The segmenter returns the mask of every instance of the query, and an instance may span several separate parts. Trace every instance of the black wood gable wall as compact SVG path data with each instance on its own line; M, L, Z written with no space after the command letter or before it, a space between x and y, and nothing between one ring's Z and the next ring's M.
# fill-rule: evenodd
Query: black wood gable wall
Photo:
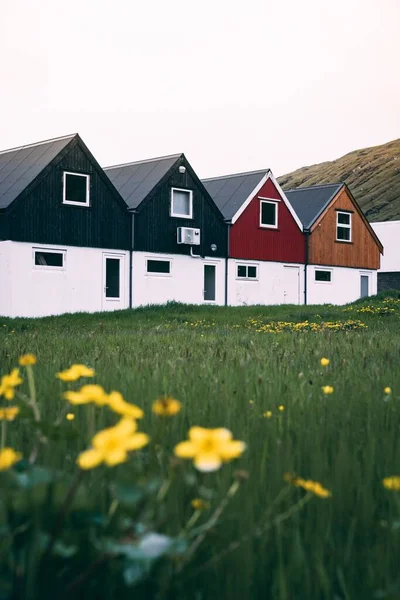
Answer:
M26 189L9 208L5 216L6 223L3 227L3 239L41 244L59 245L129 250L131 246L131 218L125 204L79 138L75 138L52 162L39 176L38 180ZM84 207L63 204L63 171L90 174L90 207Z
M138 251L190 255L190 245L177 243L177 227L183 227L200 228L201 246L193 246L193 253L203 256L212 257L226 257L227 251L227 227L221 214L209 196L186 159L184 157L175 164L170 172L139 206L134 218L134 249ZM171 197L171 187L193 190L193 219L170 217ZM183 165L187 168L184 174L179 172L179 165ZM212 243L218 247L216 251L211 250Z

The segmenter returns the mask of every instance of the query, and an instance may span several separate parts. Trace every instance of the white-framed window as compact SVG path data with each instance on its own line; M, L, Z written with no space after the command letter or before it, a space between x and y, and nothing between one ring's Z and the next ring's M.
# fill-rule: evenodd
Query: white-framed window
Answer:
M66 204L80 206L90 206L90 176L85 174L69 172L65 171L63 174L63 204Z
M314 273L315 275L315 282L322 283L331 283L332 281L332 270L330 269L315 269Z
M352 222L352 216L350 212L341 211L337 211L336 230L336 241L352 242L352 233L351 229L352 225L351 220Z
M35 269L49 269L64 270L66 267L66 251L58 250L34 248L33 251L33 265Z
M273 200L260 200L260 227L267 228L278 228L278 202Z
M171 260L165 259L160 259L146 258L146 273L150 275L165 276L171 276Z
M176 188L171 188L171 207L170 214L172 217L187 218L193 218L193 191L184 189Z
M258 265L246 264L236 264L236 279L257 280L258 278Z

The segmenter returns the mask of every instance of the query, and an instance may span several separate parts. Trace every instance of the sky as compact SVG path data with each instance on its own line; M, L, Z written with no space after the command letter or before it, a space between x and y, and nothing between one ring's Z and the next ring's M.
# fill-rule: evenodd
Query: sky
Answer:
M61 3L54 0L0 0L0 150L77 132L103 167L183 151L200 178L269 167L278 176L305 165L331 160L358 148L377 145L400 137L400 0L203 0L197 3L191 0L70 0Z

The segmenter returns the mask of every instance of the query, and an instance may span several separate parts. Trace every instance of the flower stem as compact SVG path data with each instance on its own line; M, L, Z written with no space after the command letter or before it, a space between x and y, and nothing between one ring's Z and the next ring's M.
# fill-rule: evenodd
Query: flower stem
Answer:
M28 381L29 393L30 399L29 403L32 409L35 421L38 422L40 421L40 413L39 408L37 404L36 391L34 376L31 364L26 366Z
M2 450L5 446L6 442L7 424L5 420L3 420L1 424L1 448Z

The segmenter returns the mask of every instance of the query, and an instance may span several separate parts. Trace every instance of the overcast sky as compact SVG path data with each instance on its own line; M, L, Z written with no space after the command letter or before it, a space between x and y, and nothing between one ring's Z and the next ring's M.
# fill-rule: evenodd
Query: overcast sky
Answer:
M164 0L28 0L0 0L0 149L78 132L100 163L104 166L184 151L197 173L202 177L270 167L277 176L304 165L334 159L354 149L383 143L400 137L400 0Z

